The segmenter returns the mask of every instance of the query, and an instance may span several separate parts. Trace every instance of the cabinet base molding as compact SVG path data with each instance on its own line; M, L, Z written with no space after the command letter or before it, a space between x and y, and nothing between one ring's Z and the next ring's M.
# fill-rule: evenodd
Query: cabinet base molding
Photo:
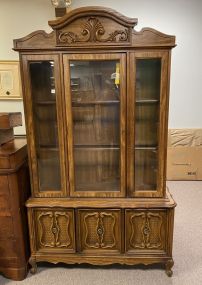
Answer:
M16 268L10 267L0 267L0 273L2 273L2 275L9 279L11 279L17 281L21 281L26 278L28 271L27 266L25 267Z
M95 256L76 254L65 255L65 254L52 255L46 254L39 255L34 255L30 258L29 262L32 267L30 272L34 275L37 271L37 262L47 262L55 264L61 263L70 264L82 264L86 263L92 265L102 266L115 264L128 265L132 266L133 265L142 265L161 264L165 264L165 271L168 276L171 277L173 273L171 269L174 264L172 257L162 256L160 257L132 256L125 255L121 256Z

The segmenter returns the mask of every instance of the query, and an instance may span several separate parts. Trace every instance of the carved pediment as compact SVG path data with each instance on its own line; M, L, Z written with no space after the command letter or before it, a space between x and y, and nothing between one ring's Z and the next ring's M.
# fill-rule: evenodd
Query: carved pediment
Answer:
M134 26L138 23L136 18L129 18L119 13L112 9L101 7L84 7L73 10L57 20L49 21L49 25L52 27L53 31L49 34L44 31L36 31L20 39L14 40L14 50L61 50L79 48L87 49L91 48L92 49L97 46L119 48L123 47L134 48L149 48L162 47L171 48L175 46L175 37L173 36L167 35L151 28L144 28L138 32L134 30Z
M54 21L49 21L49 25L56 31L56 45L59 46L91 45L101 45L120 44L122 45L127 44L131 44L132 40L132 30L135 24L137 24L137 19L130 19L118 13L113 10L99 7L87 7L77 9L67 14L63 17L58 20Z

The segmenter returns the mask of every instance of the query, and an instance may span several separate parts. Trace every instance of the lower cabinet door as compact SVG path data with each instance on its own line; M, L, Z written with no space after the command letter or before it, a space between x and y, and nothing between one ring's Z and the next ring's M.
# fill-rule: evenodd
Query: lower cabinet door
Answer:
M38 210L35 210L34 213L36 231L37 245L36 243L37 250L44 251L68 251L75 252L74 224L74 214L73 210L69 210L65 209L64 210L58 209L60 210L54 209L42 209Z
M111 253L121 252L121 221L120 210L95 209L88 210L82 209L78 211L78 217L79 225L78 240L79 248L80 252L92 253L94 252Z
M166 210L126 210L125 216L126 236L126 252L131 253L141 254L162 253L162 254L166 252L166 247L167 225L167 214Z

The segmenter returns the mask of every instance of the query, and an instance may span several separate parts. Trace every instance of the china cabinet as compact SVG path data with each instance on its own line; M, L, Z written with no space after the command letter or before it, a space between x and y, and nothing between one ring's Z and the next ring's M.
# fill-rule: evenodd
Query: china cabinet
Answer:
M166 187L166 163L170 65L171 50L175 45L175 37L164 34L150 28L145 28L138 32L133 29L138 19L128 18L113 10L101 7L86 7L73 10L62 17L49 23L53 30L49 35L43 31L36 31L25 37L14 41L14 49L20 52L21 69L29 155L29 162L32 186L32 195L27 202L31 248L30 264L32 265L32 273L36 272L36 263L42 261L71 263L110 264L114 263L129 264L140 264L165 263L167 275L172 276L172 244L175 203Z

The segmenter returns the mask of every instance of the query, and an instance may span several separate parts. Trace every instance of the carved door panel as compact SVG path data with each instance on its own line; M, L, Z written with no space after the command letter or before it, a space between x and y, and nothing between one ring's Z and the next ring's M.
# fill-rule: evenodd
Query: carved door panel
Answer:
M44 251L49 250L47 251L54 250L63 250L74 251L74 234L73 227L74 223L73 212L72 210L51 210L43 209L35 213L37 237L37 249Z
M79 210L78 212L79 226L80 250L84 252L100 251L105 252L112 252L116 251L120 252L121 246L121 227L120 210L100 210L94 209L96 210Z
M166 211L158 211L152 210L154 211L136 210L138 211L130 210L126 210L126 252L132 252L137 251L144 253L154 251L152 252L158 251L165 252L166 248L166 238L167 218Z

